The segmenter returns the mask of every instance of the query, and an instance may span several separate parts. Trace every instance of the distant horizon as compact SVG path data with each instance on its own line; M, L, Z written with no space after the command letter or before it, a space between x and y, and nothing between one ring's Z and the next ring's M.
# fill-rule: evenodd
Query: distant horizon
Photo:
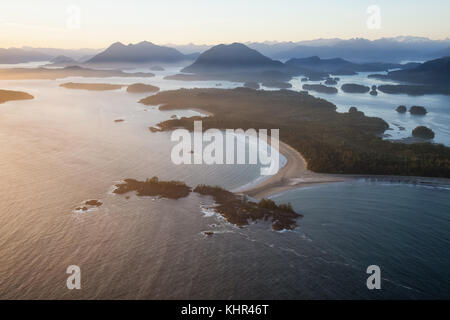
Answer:
M114 42L135 43L143 39L151 39L152 43L163 44L184 45L191 43L208 46L220 43L246 42L298 42L310 39L341 39L364 38L370 40L394 37L405 34L411 34L436 40L448 39L450 27L450 2L442 0L430 0L426 2L417 0L405 1L395 1L379 0L375 3L367 0L359 1L343 0L339 2L328 0L317 2L287 0L272 2L230 0L226 2L215 0L201 0L190 2L180 0L160 1L149 1L131 0L124 2L73 0L47 0L43 1L19 0L12 1L4 0L0 5L0 24L2 31L1 48L18 47L22 46L56 48L103 48Z
M69 47L47 46L35 46L26 44L17 46L3 47L0 46L0 49L37 49L41 48L50 49L79 50L100 50L105 49L115 43L121 43L125 45L131 44L135 45L142 42L150 42L156 45L161 46L214 46L222 44L228 45L234 43L250 44L254 43L267 44L272 44L293 43L293 44L305 42L324 40L339 40L343 41L354 40L364 40L375 41L385 39L408 38L421 38L433 41L450 41L450 37L435 39L427 37L408 35L397 35L399 36L385 37L370 39L361 37L343 38L333 37L335 38L317 38L301 40L291 40L281 41L275 40L253 41L233 41L227 42L205 43L198 43L190 42L178 43L170 42L160 43L147 39L140 40L133 42L129 42L117 40L110 43L105 46L99 47Z

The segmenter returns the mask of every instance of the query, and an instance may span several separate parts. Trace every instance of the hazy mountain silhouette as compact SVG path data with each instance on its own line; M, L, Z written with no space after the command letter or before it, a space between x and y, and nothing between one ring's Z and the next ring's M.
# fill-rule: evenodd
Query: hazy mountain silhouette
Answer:
M69 57L62 55L60 55L56 57L49 61L55 64L62 64L77 63L77 61Z
M365 39L359 38L347 40L335 41L325 45L312 45L313 41L308 44L302 43L297 46L287 50L276 53L272 57L280 59L303 58L313 56L319 56L323 58L327 58L340 57L355 62L368 62L372 61L389 62L398 62L406 60L423 60L430 56L435 57L439 57L443 55L435 55L438 51L449 47L450 43L450 39L442 40L431 40L427 38L413 37L397 37L395 38L383 38L373 41Z
M299 67L308 69L312 71L328 73L338 75L342 75L355 74L356 72L379 71L386 71L390 69L410 67L406 65L387 63L367 63L359 64L351 62L341 58L322 59L317 56L313 56L306 58L296 58L288 60L285 64L289 66Z
M21 48L26 50L30 50L44 54L53 57L61 56L65 56L76 60L81 61L83 57L87 57L88 56L92 57L97 54L106 49L103 48L101 49L84 48L76 49L47 48L45 47L33 47L25 46Z
M416 67L411 69L394 71L390 72L386 75L373 75L370 77L385 79L389 79L408 82L424 84L441 86L446 85L450 85L450 57L445 57L438 59L428 61Z
M275 70L284 69L284 64L279 61L273 60L252 49L241 43L233 43L228 45L222 44L212 47L200 55L193 64L181 70L185 72L201 74L230 73L238 71L252 71Z
M192 59L192 56L183 54L176 49L162 46L159 46L147 41L144 41L139 43L125 45L119 42L114 43L104 51L96 55L87 61L87 63L136 63L159 62L171 63L189 59Z
M0 64L10 64L30 62L37 61L50 61L52 58L52 56L33 50L22 49L18 48L12 48L6 49L0 48Z

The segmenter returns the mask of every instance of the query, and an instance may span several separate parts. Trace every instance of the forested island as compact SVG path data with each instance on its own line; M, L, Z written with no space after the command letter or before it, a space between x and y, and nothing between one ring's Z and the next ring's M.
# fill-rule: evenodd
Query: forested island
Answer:
M341 90L347 93L366 93L370 91L370 87L362 85L350 83L351 84L345 84L341 86Z
M302 86L303 90L319 92L320 93L335 94L339 91L334 87L331 87L320 84L305 84Z
M300 152L307 161L308 169L316 172L331 173L423 176L450 178L450 148L430 143L420 143L406 144L383 140L381 136L388 127L387 123L380 118L368 117L359 112L343 113L336 112L336 106L328 101L314 97L304 92L297 92L285 90L273 91L254 90L245 88L227 89L212 89L182 89L162 92L139 101L146 105L161 105L162 110L200 108L214 115L202 119L204 131L210 128L240 128L244 129L253 128L258 129L279 128L281 140ZM171 119L158 124L161 130L171 130L177 127L184 127L192 131L194 122L198 117Z
M275 202L269 199L262 199L257 203L248 200L243 196L237 195L217 186L199 185L194 190L194 192L204 195L212 196L217 205L213 209L226 218L228 222L237 225L241 227L248 224L250 220L255 222L259 220L271 220L273 230L279 231L285 229L290 230L296 227L296 219L302 216L294 211L290 203L286 204L276 205Z
M295 228L296 224L296 219L302 216L294 211L290 203L286 204L277 205L272 200L266 199L261 199L259 203L252 202L242 195L238 195L217 186L199 185L193 191L201 195L212 197L217 205L213 209L223 216L228 222L236 225L242 227L249 224L249 220L255 222L259 220L271 221L273 230L279 231L285 229L289 230ZM180 181L162 181L156 176L144 181L140 181L133 179L125 179L123 183L117 184L116 188L113 192L117 194L125 194L132 191L136 192L137 196L155 196L172 199L178 199L186 197L192 192L192 188Z
M153 177L144 181L140 181L133 179L125 179L123 183L116 185L116 188L113 192L117 194L124 194L130 192L135 191L138 196L159 196L165 198L177 199L185 197L189 195L191 191L191 187L187 186L185 183L178 181L160 181L157 177Z

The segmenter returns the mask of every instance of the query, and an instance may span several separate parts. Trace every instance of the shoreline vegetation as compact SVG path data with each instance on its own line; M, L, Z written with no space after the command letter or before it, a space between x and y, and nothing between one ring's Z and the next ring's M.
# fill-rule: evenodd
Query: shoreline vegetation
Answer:
M136 196L157 196L170 199L180 199L188 196L193 192L203 196L211 196L216 204L213 208L216 212L223 216L229 223L242 227L248 225L249 221L256 222L260 220L272 222L272 229L276 231L285 230L291 230L297 226L296 219L303 216L294 211L290 203L277 205L272 200L263 198L257 203L248 200L246 196L233 193L217 186L199 185L194 189L188 186L184 182L178 181L162 181L157 177L153 177L144 181L140 181L133 179L125 179L123 183L117 184L113 193L121 195L131 192L136 192Z
M10 101L21 100L30 100L35 98L31 95L25 92L17 91L5 90L1 90L0 88L0 104Z
M434 85L435 86L427 85L379 85L378 90L384 93L391 94L405 94L413 96L419 96L424 95L435 94L450 95L450 89L448 86L444 86ZM370 78L376 78L375 76Z
M234 89L182 89L162 92L139 101L146 105L160 105L160 110L189 109L195 108L207 111L213 115L207 118L195 117L168 120L160 123L158 131L169 131L180 126L192 131L194 120L203 120L203 129L215 128L222 129L231 128L254 129L280 128L280 140L302 154L305 160L307 169L316 173L358 175L403 176L416 176L450 178L450 148L432 143L417 143L407 144L384 140L380 137L389 126L382 119L365 116L362 112L348 113L337 113L335 105L325 100L314 97L306 93L283 90L275 91L259 91L243 88Z

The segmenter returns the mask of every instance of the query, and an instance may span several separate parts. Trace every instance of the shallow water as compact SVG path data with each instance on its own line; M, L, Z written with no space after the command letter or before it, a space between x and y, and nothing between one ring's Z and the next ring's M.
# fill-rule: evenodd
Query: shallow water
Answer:
M169 162L172 145L169 133L150 133L149 127L176 114L183 117L198 114L193 111L163 111L136 103L147 94L129 94L124 90L100 92L64 89L57 86L61 83L71 81L119 83L144 82L160 86L164 90L182 87L234 87L240 84L225 82L184 82L162 80L163 75L173 73L168 70L150 79L128 78L88 79L72 78L53 81L0 81L1 89L21 90L34 94L35 100L8 102L0 106L0 298L261 298L441 298L449 295L449 190L410 186L361 182L329 185L291 191L274 197L277 201L290 201L305 217L299 221L299 227L291 232L272 232L269 223L260 223L241 229L228 224L210 210L212 200L193 194L186 199L173 200L118 196L111 193L113 185L124 178L144 179L156 175L163 179L182 180L193 186L200 183L215 184L232 190L260 179L259 165L176 166ZM365 268L370 264L380 264L383 279L381 292L367 291ZM67 290L65 269L72 264L81 266L82 290ZM73 209L89 199L98 199L104 204L100 207L80 214ZM216 232L211 238L203 234L207 230ZM115 119L125 119L123 123L114 123Z

